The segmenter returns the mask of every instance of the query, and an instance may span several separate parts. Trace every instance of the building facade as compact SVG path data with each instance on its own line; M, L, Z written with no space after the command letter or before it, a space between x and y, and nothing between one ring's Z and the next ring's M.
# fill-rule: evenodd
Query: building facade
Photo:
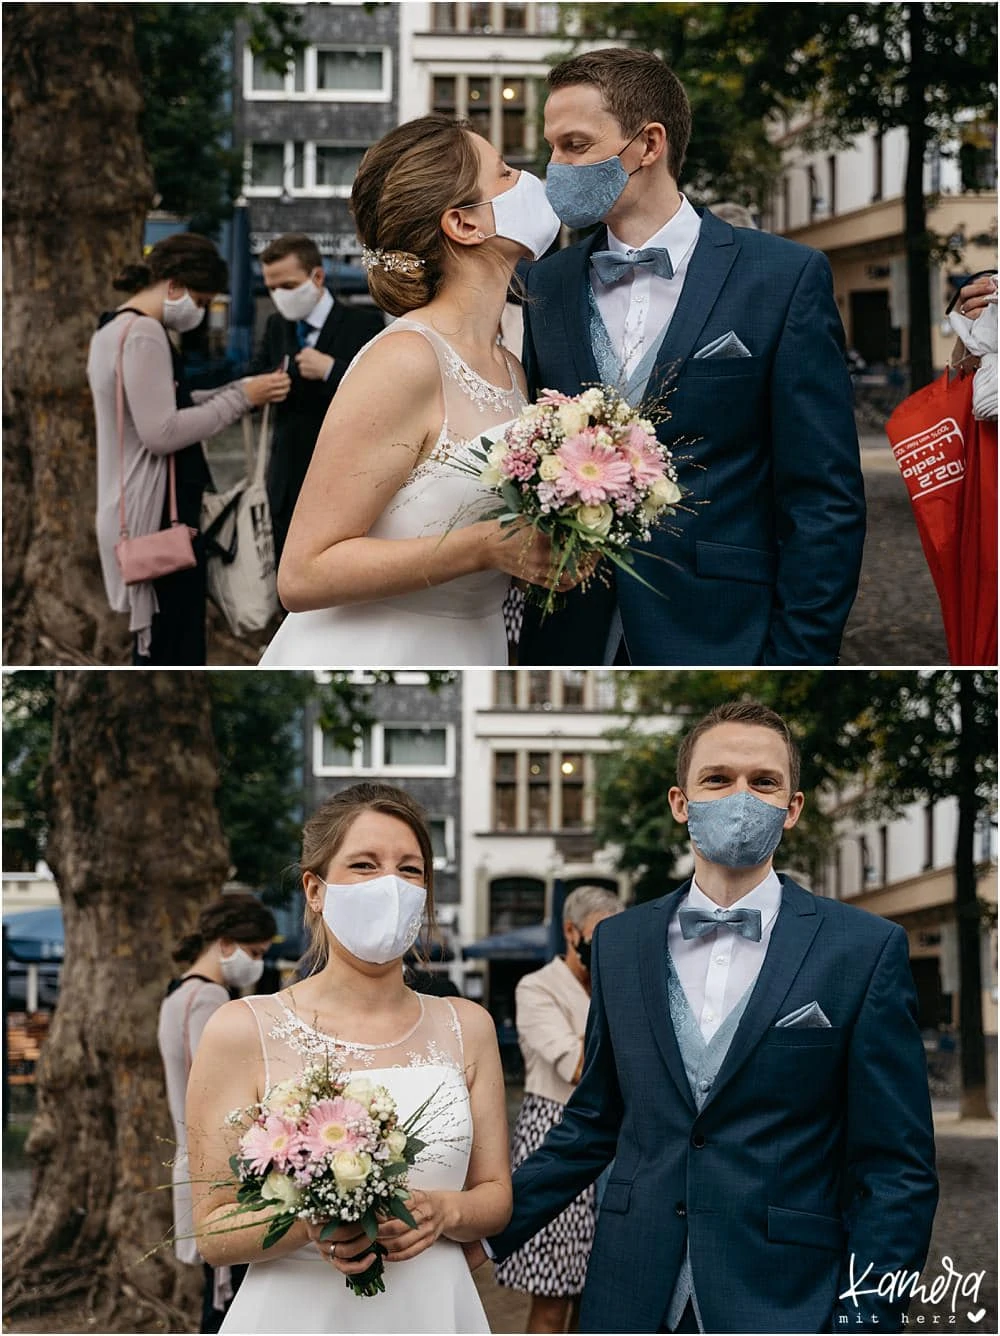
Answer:
M904 189L908 140L904 128L858 136L847 148L809 151L801 143L807 124L787 124L777 138L784 154L780 183L761 213L764 228L823 251L832 263L836 299L849 343L871 366L906 361L909 354ZM932 263L931 298L934 365L941 369L948 361L955 338L944 312L953 293L968 275L996 265L997 229L996 127L971 120L958 128L954 144L933 147L923 168L928 230L947 241L951 254Z
M244 192L250 211L251 251L258 255L275 236L294 230L312 235L324 255L350 261L361 256L348 206L351 187L363 154L370 145L398 123L400 86L399 47L400 4L334 3L299 6L304 48L281 75L250 49L246 23L237 23L235 72L237 137L244 149Z

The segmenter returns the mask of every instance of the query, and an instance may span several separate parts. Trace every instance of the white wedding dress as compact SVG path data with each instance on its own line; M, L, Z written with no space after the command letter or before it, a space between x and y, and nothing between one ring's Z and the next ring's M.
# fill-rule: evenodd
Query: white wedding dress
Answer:
M501 666L507 664L507 638L501 610L511 577L497 570L464 575L441 585L365 603L288 614L260 661L262 667L323 668L363 664L368 667ZM437 535L483 518L497 503L496 494L469 471L471 447L485 437L495 441L526 404L511 366L509 388L493 385L468 366L438 333L418 322L401 317L360 351L346 374L375 344L401 331L417 331L430 341L440 365L445 414L439 438L429 456L414 469L369 530L369 537L400 540Z
M414 1259L385 1265L385 1293L358 1298L312 1243L286 1256L251 1264L220 1329L225 1333L432 1333L489 1333L486 1316L460 1245L442 1238ZM426 1190L462 1190L474 1135L464 1071L461 1025L449 999L418 995L422 1010L416 1026L392 1044L370 1045L340 1042L316 1029L274 995L245 998L257 1019L263 1048L266 1087L299 1073L308 1062L331 1060L388 1088L404 1120L430 1098L431 1103L422 1120L420 1138L428 1143L408 1176L411 1186Z

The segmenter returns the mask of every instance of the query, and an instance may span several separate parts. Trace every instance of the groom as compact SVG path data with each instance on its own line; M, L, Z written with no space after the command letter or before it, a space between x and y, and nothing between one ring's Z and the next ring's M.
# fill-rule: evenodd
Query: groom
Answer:
M592 993L582 1077L560 1123L514 1175L514 1213L508 1228L488 1242L497 1261L515 1251L615 1160L600 1210L582 1303L581 1332L763 1332L900 1331L905 1302L870 1294L888 1273L918 1270L925 1259L937 1197L931 1111L905 933L898 925L839 902L816 897L771 866L774 849L802 812L797 748L783 719L758 703L740 701L713 709L683 740L669 802L674 819L688 825L694 859L694 878L672 893L599 924L592 943Z
M572 228L603 222L589 238L536 264L528 271L523 358L532 396L547 387L572 395L591 383L617 384L636 405L668 395L669 418L658 434L673 444L686 501L673 520L657 532L636 569L658 592L627 576L571 594L563 611L542 620L529 608L519 650L520 664L751 665L836 664L842 631L857 590L865 525L864 495L842 328L824 255L773 235L734 227L691 205L678 190L692 120L684 87L658 57L645 51L611 48L571 57L550 70L544 134L553 149L545 186L554 211Z

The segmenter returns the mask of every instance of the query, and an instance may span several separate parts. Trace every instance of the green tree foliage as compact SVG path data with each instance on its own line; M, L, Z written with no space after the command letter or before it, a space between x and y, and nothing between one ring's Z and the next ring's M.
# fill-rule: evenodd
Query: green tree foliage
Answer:
M234 29L238 18L250 21L250 47L277 68L284 68L289 56L301 45L296 35L299 17L296 11L284 5L142 3L134 6L135 42L141 71L144 108L140 124L144 145L152 165L160 208L193 219L199 228L211 232L230 211L232 201L239 192L242 155L239 146L233 147L233 61L241 57L234 44Z

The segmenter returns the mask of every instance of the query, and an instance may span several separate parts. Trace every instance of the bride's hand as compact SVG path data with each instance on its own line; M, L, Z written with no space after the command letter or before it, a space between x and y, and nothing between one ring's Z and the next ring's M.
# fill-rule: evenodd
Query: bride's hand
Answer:
M492 531L487 536L491 566L524 581L561 592L567 592L591 576L600 557L596 553L578 561L575 575L564 569L557 580L552 579L554 556L550 539L528 524L501 525L496 521L489 521Z
M427 1249L445 1232L446 1222L443 1199L440 1193L414 1190L404 1203L418 1226L415 1230L404 1222L394 1218L379 1224L378 1240L387 1249L386 1262L397 1262L409 1260Z
M353 1223L340 1226L327 1239L321 1239L320 1235L325 1226L305 1222L310 1241L314 1243L324 1260L330 1263L339 1271L348 1276L366 1271L373 1259L371 1242L360 1225Z

